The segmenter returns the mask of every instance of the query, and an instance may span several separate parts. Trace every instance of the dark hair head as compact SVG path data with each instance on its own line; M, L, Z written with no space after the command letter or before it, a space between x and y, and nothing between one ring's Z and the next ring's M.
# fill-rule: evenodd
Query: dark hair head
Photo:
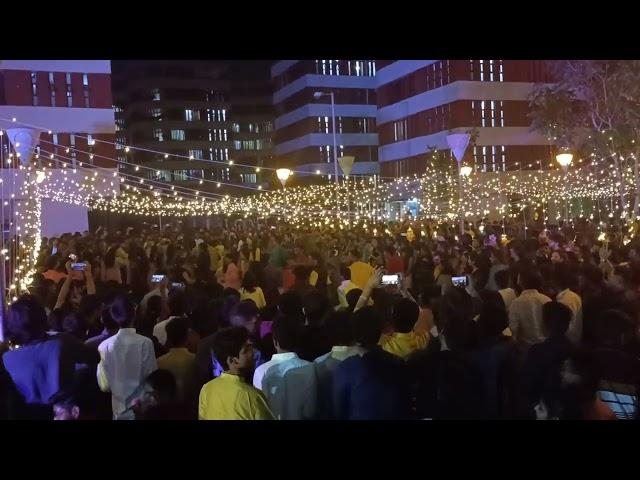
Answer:
M557 287L563 290L569 288L575 287L576 280L575 276L573 272L573 266L563 262L564 263L555 264L553 270L553 281Z
M175 377L169 370L159 369L153 372L146 378L145 382L153 389L156 399L160 404L173 402L177 395L177 385Z
M166 328L167 339L171 347L177 348L185 345L188 337L189 327L189 322L187 318L183 317L176 317L167 323Z
M234 305L231 309L229 315L229 321L231 325L237 325L244 324L248 321L253 318L257 318L259 314L259 311L254 301L249 299L240 302Z
M472 339L473 327L473 320L463 317L457 317L453 317L448 319L444 327L443 333L448 349L454 352L463 352L467 351Z
M175 290L170 291L168 298L168 304L171 316L184 316L187 312L187 298L185 292L176 288Z
M344 280L351 280L351 271L349 267L344 265L340 267L340 274Z
M356 342L365 348L372 348L376 346L380 339L382 331L382 319L376 310L373 307L367 306L360 309L353 314L351 318L352 330L355 342Z
M410 333L418 319L420 313L419 306L414 302L406 298L403 298L396 303L393 309L392 318L392 323L396 331L402 333Z
M310 268L304 265L298 265L293 268L293 273L295 277L295 281L299 283L308 283L311 272Z
M115 266L116 252L118 248L118 245L113 245L115 246L110 247L107 251L104 258L104 263L106 268L111 268Z
M542 279L540 275L537 271L530 269L526 269L521 271L519 275L520 279L519 281L520 285L524 290L529 289L535 289L539 290L542 286Z
M319 325L326 314L331 308L331 304L326 296L320 292L316 291L312 291L303 297L303 306L305 315L307 320L310 325Z
M90 295L92 294L83 296L78 309L78 314L85 319L90 316L99 312L102 306L102 300L96 295Z
M356 248L352 248L349 252L350 255L354 257L358 260L361 258L361 252Z
M227 358L239 357L241 351L249 338L249 333L244 327L230 327L221 330L214 334L212 345L214 355L218 362L226 372L230 367L227 362Z
M510 277L508 269L504 269L496 272L495 271L494 278L496 283L500 290L501 289L505 289L509 287L509 281Z
M299 293L294 291L290 291L281 295L278 300L278 308L281 314L288 316L294 316L299 318L303 318L303 306L301 297Z
M117 324L119 328L128 328L132 323L135 316L135 308L133 304L125 294L118 294L111 304L110 309L111 316L114 322Z
M325 326L328 337L333 346L340 345L346 346L351 345L353 341L353 337L351 321L351 313L347 310L340 310L338 311L332 310L325 316Z
M274 341L278 343L279 348L286 351L295 351L298 345L301 325L298 318L290 316L280 315L273 322L272 330Z
M64 332L69 334L81 340L85 340L87 327L82 317L75 313L68 313L64 318L62 324L62 328Z
M46 333L46 325L47 321L45 309L37 302L35 298L29 295L23 295L15 302L9 306L7 317L6 331L7 335L11 342L20 345L25 344L43 337Z
M254 292L257 286L257 280L255 274L249 270L244 276L242 283L242 287L249 292L252 293Z
M349 310L352 311L354 310L357 304L359 299L362 295L363 291L362 290L358 288L354 288L349 291L346 295L346 299L348 306Z
M241 296L240 292L234 288L228 287L226 287L222 292L222 297L224 298L229 297L233 297L237 298L238 302L240 300Z
M546 303L542 306L542 314L545 327L548 331L550 336L562 336L566 334L572 317L572 310L567 306L554 300Z

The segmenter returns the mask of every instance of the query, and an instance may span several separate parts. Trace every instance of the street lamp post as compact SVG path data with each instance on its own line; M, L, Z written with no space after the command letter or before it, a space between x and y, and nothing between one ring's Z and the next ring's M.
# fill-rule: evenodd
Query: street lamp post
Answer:
M334 168L335 183L336 189L336 217L339 218L339 213L340 207L338 194L339 196L338 187L339 189L338 170L337 141L336 135L335 118L335 102L334 91L326 92L316 91L313 95L314 99L318 99L324 96L330 96L331 102L332 129L333 139L333 146Z
M460 232L461 236L464 235L464 215L462 203L462 177L470 175L472 168L467 166L462 167L462 161L470 139L470 134L466 133L456 133L447 135L447 142L458 164L458 197L460 221Z
M561 167L564 173L563 188L565 192L565 229L568 224L569 220L569 200L566 194L566 186L568 170L573 158L573 154L567 152L556 155L556 159L558 163Z

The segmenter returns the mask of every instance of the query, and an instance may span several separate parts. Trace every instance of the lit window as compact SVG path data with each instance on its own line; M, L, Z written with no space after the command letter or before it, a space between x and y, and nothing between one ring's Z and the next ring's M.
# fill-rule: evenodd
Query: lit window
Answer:
M249 122L248 125L248 129L250 133L253 133L254 128L253 123Z
M158 88L155 88L151 90L152 100L154 101L158 101L161 99L160 96L160 92Z
M227 148L224 149L225 156L225 160L228 160L229 158L229 149Z
M241 150L242 146L242 142L238 140L235 140L234 142L234 146L235 150Z
M197 149L195 150L189 150L189 154L190 158L193 157L194 159L198 159L198 160L203 158L203 153L201 149Z
M193 110L187 109L185 111L185 121L193 121Z
M162 112L163 111L159 108L152 108L150 111L151 117L158 120L159 121L161 120Z
M162 129L154 129L153 132L153 138L159 142L162 142L163 140L163 133Z
M223 129L223 137L224 141L227 141L228 139L227 133L227 129Z
M95 145L95 141L92 136L91 134L87 134L87 142L89 146L91 146Z
M186 140L185 139L185 131L183 130L171 130L171 140L182 141Z
M50 86L52 86L52 88L55 84L54 78L54 74L53 72L49 72L48 77Z
M242 143L242 148L245 150L254 150L255 148L255 141L253 140L243 140Z
M173 180L176 181L183 181L187 180L188 176L188 174L187 170L175 170L171 173L173 173Z
M70 73L66 73L65 77L66 81L66 84L70 85L71 83L71 75Z
M226 111L224 108L222 111L222 121L226 121Z
M480 77L480 81L484 81L484 62L485 61L481 60L479 62Z
M243 183L248 184L255 184L257 181L257 175L254 173L249 173L247 174L241 174L241 176Z
M54 133L52 139L53 137L53 143L57 145L58 143L58 137L57 133Z
M37 90L37 76L35 72L31 72L32 93L33 105L36 106L38 105Z
M240 132L240 125L237 123L233 123L232 126L232 131L236 133Z
M85 74L83 74L83 87L87 88L89 83L88 80L88 76L85 72Z

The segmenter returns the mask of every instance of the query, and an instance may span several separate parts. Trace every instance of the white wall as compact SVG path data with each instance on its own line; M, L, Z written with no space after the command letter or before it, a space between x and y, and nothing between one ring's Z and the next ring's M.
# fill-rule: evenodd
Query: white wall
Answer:
M43 199L41 216L42 226L41 225L42 236L46 237L59 236L64 233L69 232L74 233L88 231L88 209L84 207L65 203L57 202L47 199Z

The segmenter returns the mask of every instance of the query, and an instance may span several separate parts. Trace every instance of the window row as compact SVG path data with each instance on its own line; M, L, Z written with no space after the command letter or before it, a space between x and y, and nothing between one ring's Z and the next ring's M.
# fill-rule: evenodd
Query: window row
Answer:
M33 106L40 106L40 94L49 95L51 106L61 106L56 103L57 98L58 88L56 85L56 74L49 71L46 77L48 81L48 89L44 92L39 92L39 84L42 88L43 82L38 82L38 72L31 72L30 76L31 80L31 93ZM72 73L64 73L65 80L64 95L67 107L79 107L78 101L74 103L74 92L79 94L79 88L76 84L75 88L72 79ZM90 107L89 75L83 72L82 77L82 92L81 96L83 105L86 109Z

